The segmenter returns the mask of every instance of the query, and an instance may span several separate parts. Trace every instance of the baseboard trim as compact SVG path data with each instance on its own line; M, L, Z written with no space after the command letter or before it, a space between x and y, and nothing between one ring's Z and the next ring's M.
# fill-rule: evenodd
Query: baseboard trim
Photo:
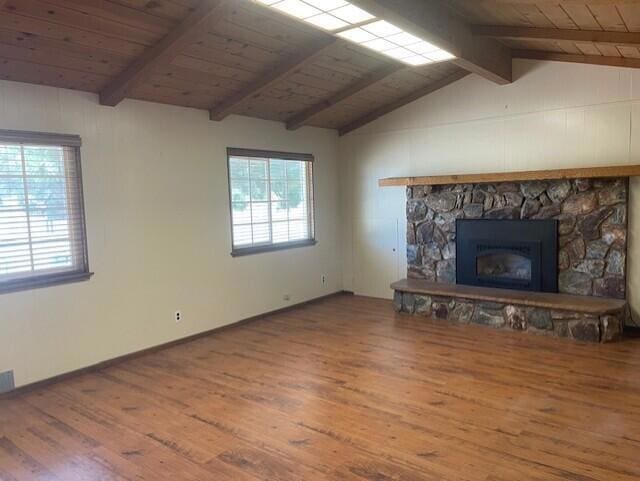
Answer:
M306 305L316 303L334 297L345 295L353 295L353 292L341 290L333 293L315 298L261 314L240 320L227 325L215 328L185 337L120 356L85 367L22 386L8 392L0 394L0 400L19 396L29 392L85 374L97 371L140 357L166 349L225 331L237 328L273 315L278 314L302 307Z

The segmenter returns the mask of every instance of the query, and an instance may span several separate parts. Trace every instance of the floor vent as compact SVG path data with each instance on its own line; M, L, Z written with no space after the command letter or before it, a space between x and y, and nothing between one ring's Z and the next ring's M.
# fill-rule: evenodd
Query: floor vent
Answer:
M13 371L9 371L0 373L0 394L2 394L14 390L15 388L14 374Z

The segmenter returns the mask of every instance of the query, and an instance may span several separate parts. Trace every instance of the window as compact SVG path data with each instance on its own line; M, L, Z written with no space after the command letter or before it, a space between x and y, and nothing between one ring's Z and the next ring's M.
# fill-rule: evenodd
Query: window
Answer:
M8 131L0 131L0 292L4 292L88 279L90 275L88 268L80 161L80 138L76 136Z
M259 151L228 148L228 163L232 226L232 255L236 256L314 244L313 179L313 156L309 154L297 154L277 152Z

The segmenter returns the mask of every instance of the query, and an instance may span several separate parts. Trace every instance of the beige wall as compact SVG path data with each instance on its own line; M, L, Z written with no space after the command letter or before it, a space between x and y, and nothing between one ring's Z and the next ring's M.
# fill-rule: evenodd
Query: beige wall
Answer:
M92 94L0 81L0 128L47 131L81 135L90 263L95 275L89 282L9 294L0 295L0 372L13 369L19 386L111 358L219 326L287 305L282 296L289 292L293 304L342 289L342 281L339 250L337 137L333 131L306 128L294 133L286 131L281 124L235 117L220 123L209 122L206 112L128 100L116 108L100 107ZM306 152L316 155L317 247L231 259L226 161L227 146ZM185 320L177 325L173 318L175 309L181 309ZM327 275L327 286L321 286L321 274Z
M475 76L471 76L399 110L347 136L340 140L341 163L344 287L361 294L390 298L389 283L406 276L406 245L405 192L403 188L378 188L378 178L394 176L529 170L553 168L640 163L640 70L533 61L514 61L516 82L507 86L498 86ZM630 292L635 309L640 311L640 296L632 296L640 287L640 198L640 183L634 180L632 184Z

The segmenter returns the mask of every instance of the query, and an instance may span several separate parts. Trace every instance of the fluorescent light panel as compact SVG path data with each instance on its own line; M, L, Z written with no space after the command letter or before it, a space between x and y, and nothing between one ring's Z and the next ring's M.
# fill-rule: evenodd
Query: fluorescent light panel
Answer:
M385 37L390 41L398 45L403 46L408 46L422 42L421 39L413 35L406 32L402 32L397 34Z
M338 8L343 7L349 4L349 2L342 0L304 0L305 2L314 6L315 7L320 9L324 11L329 11L334 10Z
M362 43L362 45L375 51L384 53L384 52L392 50L397 47L396 45L382 38L375 38L374 40L367 42Z
M304 20L326 30L332 31L347 27L351 25L346 22L327 13L322 13L322 14L307 18Z
M376 17L345 0L254 0L260 3L297 18L328 31L336 31L338 36L386 55L409 65L416 66L452 59L456 57L446 51L419 38L384 20L376 20Z
M341 31L337 35L412 66L416 66L448 60L455 58L452 54L401 29L386 21L378 21L358 27Z
M300 19L306 19L321 14L322 11L300 0L283 0L271 6L276 9Z
M330 11L331 14L351 24L355 24L363 22L374 19L375 17L364 10L351 4L348 4L335 10Z
M356 43L362 43L374 40L379 37L377 37L361 28L354 28L336 34L341 37Z
M363 26L365 30L377 36L381 37L385 37L401 33L402 31L401 29L384 20L380 20Z

